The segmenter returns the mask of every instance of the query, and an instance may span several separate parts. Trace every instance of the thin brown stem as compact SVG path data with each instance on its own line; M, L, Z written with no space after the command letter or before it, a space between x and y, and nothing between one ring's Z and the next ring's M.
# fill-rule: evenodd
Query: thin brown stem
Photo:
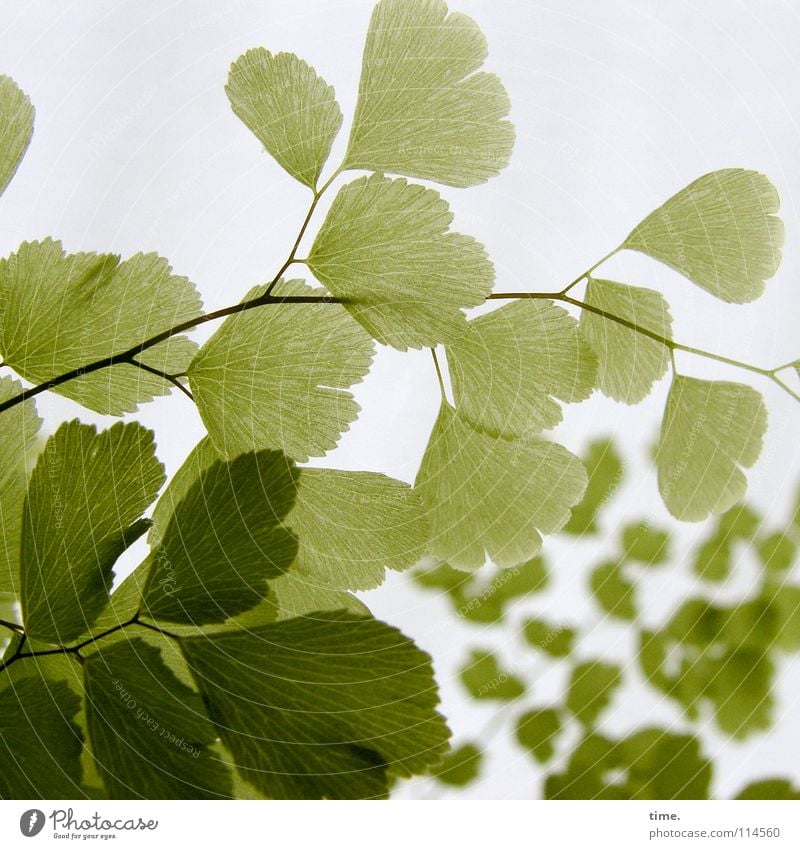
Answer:
M193 395L185 385L180 381L178 376L165 372L141 362L133 357L131 364L142 370L155 375L170 383L180 390L184 394L193 402L194 400Z

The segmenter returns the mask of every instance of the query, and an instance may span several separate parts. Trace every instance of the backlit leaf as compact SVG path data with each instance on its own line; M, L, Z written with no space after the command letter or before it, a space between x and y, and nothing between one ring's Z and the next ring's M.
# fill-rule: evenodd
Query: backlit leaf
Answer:
M551 708L533 710L525 713L517 720L515 735L517 742L524 748L530 752L539 763L545 763L550 760L554 753L556 739L560 732L562 725L559 712Z
M663 563L667 560L669 553L669 532L651 527L648 522L629 523L624 527L622 533L622 544L625 559L647 565L658 565Z
M477 72L487 55L486 40L473 20L459 12L448 13L443 0L380 0L373 13L364 53L359 95L345 166L351 168L363 168L434 180L452 186L476 185L497 174L508 163L514 141L514 127L503 119L511 106L501 81L493 74Z
M578 665L573 669L567 693L566 705L569 710L582 724L590 726L596 722L599 716L609 703L614 693L622 682L622 671L618 666L598 661L588 661Z
M701 521L711 514L723 513L743 498L746 490L746 479L739 466L751 467L759 456L767 423L767 413L760 394L747 385L720 381L707 381L676 375L667 401L656 458L660 493L668 509L677 518L689 521Z
M783 778L772 778L754 782L748 785L739 792L735 798L739 800L800 800L800 790L793 785L791 780Z
M495 655L490 652L482 650L473 650L468 660L462 667L459 674L460 681L473 699L482 700L512 701L524 695L526 688L524 682L518 677L502 668Z
M784 232L782 221L776 216L780 203L777 191L762 173L740 169L725 169L702 176L675 195L638 225L625 240L623 247L644 253L670 266L699 286L725 301L744 304L758 298L764 290L764 281L774 275L780 263Z
M302 183L314 189L342 121L342 116L332 88L305 62L292 53L272 54L264 48L255 48L244 53L231 66L226 92L234 112L286 171Z
M1 196L14 175L27 149L33 133L34 109L28 97L9 76L0 75L0 194Z
M464 787L472 783L479 775L483 757L481 750L475 744L469 743L456 748L446 755L441 764L432 769L431 774L441 783L455 787Z
M574 628L538 619L531 619L524 624L523 633L524 638L529 645L544 652L553 657L559 658L568 656L572 651L576 634Z
M597 566L590 575L590 584L593 595L602 609L611 616L625 620L633 621L637 614L633 584L623 573L621 564L613 561Z
M461 336L447 347L447 356L456 404L459 412L480 428L494 435L530 435L558 424L562 418L561 408L556 399L566 402L582 401L590 396L596 383L596 357L578 329L578 324L565 310L548 300L522 299L470 321Z
M621 459L612 441L602 439L591 442L582 460L588 476L588 483L583 499L574 507L569 522L563 527L563 533L578 535L598 532L597 516L602 507L607 503L618 489L623 477L623 467Z
M431 189L376 174L350 182L339 191L313 245L308 260L309 268L334 296L345 299L345 306L376 340L402 350L454 341L466 327L463 309L481 304L493 286L494 268L483 247L471 237L448 231L452 218L447 202Z

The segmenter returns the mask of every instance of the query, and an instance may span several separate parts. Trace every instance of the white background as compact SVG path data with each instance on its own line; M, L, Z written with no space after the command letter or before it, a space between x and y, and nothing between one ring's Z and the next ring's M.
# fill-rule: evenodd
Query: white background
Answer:
M609 277L662 289L672 305L676 340L770 367L800 355L796 329L800 272L800 150L797 45L800 29L797 7L788 2L664 2L460 0L452 6L475 17L490 41L489 69L499 72L510 92L518 141L510 168L488 185L468 190L442 189L456 212L455 228L481 239L496 263L499 289L556 290L614 247L645 214L699 175L720 167L741 166L766 171L781 193L787 237L783 266L757 305L725 306L673 273L633 254L615 258L604 270ZM55 235L68 250L157 251L198 285L209 309L235 302L254 284L268 280L285 258L309 200L307 191L284 174L231 112L223 89L229 63L250 46L297 52L333 85L346 118L330 164L343 152L371 3L270 0L159 2L3 0L0 4L0 72L14 76L38 109L34 143L0 205L0 254L9 253L20 240ZM597 398L571 409L557 436L577 452L590 436L613 435L628 448L628 484L605 518L608 537L588 542L557 541L547 547L557 582L523 608L594 628L578 653L629 661L631 636L598 615L583 591L586 568L614 550L615 519L644 517L668 522L643 456L656 434L667 385L661 383L648 401L632 409ZM357 391L363 415L324 464L342 468L373 469L412 481L438 404L438 389L428 353L381 350L372 374ZM494 644L496 637L448 619L443 601L417 593L403 575L397 575L366 599L377 614L402 627L432 653L457 740L479 732L494 710L465 703L453 674L469 643ZM777 774L800 776L800 666L785 664L774 732L739 747L709 731L705 744L719 765L716 793L730 796L749 778ZM680 358L686 373L752 382L765 393L771 416L763 457L751 475L751 501L779 521L785 517L800 468L797 436L800 406L769 384L710 362ZM157 431L160 455L172 472L203 430L188 400L175 395L144 407L139 418ZM469 793L476 797L529 798L539 793L536 772L500 733L492 743L487 777ZM642 587L644 620L657 623L692 586L685 559L702 528L688 527L675 548L675 566ZM615 700L603 728L621 734L649 719L681 727L678 713L638 682L630 666L631 686ZM506 635L500 649L509 665L537 678L534 702L545 703L563 687L563 673L524 651ZM754 584L754 565L743 554L732 582L706 593L724 600L744 597ZM39 406L51 429L70 416L99 421L63 399L45 398ZM440 796L448 793L429 781L419 781L400 795Z

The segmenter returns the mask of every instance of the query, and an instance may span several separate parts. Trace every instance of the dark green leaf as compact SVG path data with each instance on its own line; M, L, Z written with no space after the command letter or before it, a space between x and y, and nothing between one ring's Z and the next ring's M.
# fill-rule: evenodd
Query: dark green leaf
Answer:
M800 789L796 788L790 779L780 778L772 778L754 782L748 785L739 792L735 798L739 800L800 800Z
M559 711L549 708L533 710L528 712L518 718L515 733L517 742L524 748L530 752L539 763L545 763L551 759L554 753L556 739L560 732L562 726Z
M562 625L557 625L547 621L535 619L526 621L523 631L523 636L529 645L544 652L550 656L559 658L568 656L572 651L576 634L573 628Z
M464 787L475 781L479 775L483 757L482 751L474 744L468 743L455 748L445 756L441 764L433 768L431 772L440 783L455 787Z

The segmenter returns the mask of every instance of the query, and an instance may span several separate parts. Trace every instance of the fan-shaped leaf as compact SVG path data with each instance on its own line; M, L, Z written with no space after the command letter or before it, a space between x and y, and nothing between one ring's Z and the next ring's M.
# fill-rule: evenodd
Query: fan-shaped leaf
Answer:
M566 706L581 723L592 726L607 706L615 692L622 682L622 671L618 666L597 661L588 661L578 665L573 669L566 700Z
M297 540L281 523L294 503L296 472L291 462L280 451L243 454L231 462L217 461L204 471L177 506L156 551L143 596L145 613L151 618L189 624L203 624L221 622L258 604L267 594L267 579L279 576L291 565L297 553Z
M469 658L460 671L459 676L463 685L473 698L479 700L488 700L511 701L523 696L526 690L524 682L520 678L504 669L498 661L495 655L490 652L481 650L473 650Z
M544 652L550 656L559 658L568 656L572 651L576 634L573 628L539 619L533 619L525 622L523 630L524 639L532 647Z
M125 351L201 312L201 302L195 288L186 278L173 276L167 261L154 254L138 254L121 263L117 256L83 253L65 254L60 243L49 240L22 244L17 252L0 262L0 302L5 303L0 315L0 350L6 362L27 380L38 383ZM167 393L172 384L127 362L68 381L52 389L98 412L118 415L136 410L137 404ZM139 356L140 361L175 374L184 372L195 351L194 343L177 335Z
M1 196L14 175L27 149L33 133L34 109L28 97L9 76L0 75L0 194Z
M595 387L597 362L593 352L580 333L577 323L565 310L548 300L518 300L469 322L463 334L446 349L455 400L459 412L480 428L494 435L526 436L557 425L563 417L557 401L580 401L589 397Z
M520 746L529 751L539 763L545 763L551 759L555 749L555 741L561 730L562 725L559 711L550 708L529 711L520 716L516 723L515 736Z
M332 88L306 63L291 53L272 54L264 48L250 49L232 64L226 89L233 111L255 135L285 170L299 181L314 189L342 121L342 116Z
M487 553L499 566L512 566L531 558L541 547L541 533L552 533L560 529L569 518L571 506L579 501L586 487L586 474L580 461L561 446L537 437L511 440L497 439L476 430L448 404L443 403L417 476L415 487L421 496L431 525L433 553L459 568L474 569L484 564Z
M663 376L669 366L670 352L666 345L627 326L598 314L584 310L580 319L581 329L595 352L599 361L598 383L602 392L610 397L628 404L638 403L648 395L654 382ZM584 300L593 307L620 318L665 339L671 337L671 318L668 305L661 294L653 290L625 285L605 280L589 279Z
M443 0L381 0L374 10L365 48L358 100L345 166L434 180L451 186L469 186L484 182L507 166L514 141L514 127L503 119L511 107L505 89L496 75L477 71L487 56L486 40L473 20L459 12L448 14Z
M153 500L164 479L162 467L155 456L153 434L137 423L119 424L98 434L95 428L74 421L64 425L50 438L32 473L24 508L21 549L21 601L26 632L32 637L56 644L66 643L87 631L108 602L112 566L121 553L148 527L137 520Z
M245 631L184 640L181 646L224 743L233 755L237 769L263 794L276 798L361 798L387 795L387 769L402 777L424 772L442 758L448 735L446 725L435 709L438 699L428 656L395 629L373 619L358 619L346 614L318 613L314 618L293 619Z
M200 413L216 450L228 458L250 451L276 447L301 462L332 449L358 413L359 407L347 389L362 379L369 370L374 352L372 340L337 303L286 303L268 305L229 317L196 356L188 373ZM299 280L282 281L274 294L288 296L319 294ZM263 286L249 292L248 301L264 293Z
M783 224L776 214L780 203L777 191L762 173L740 169L725 169L704 175L676 194L639 224L624 241L623 247L644 253L670 266L698 285L725 301L744 304L758 298L764 290L764 281L774 275L780 263L784 232Z
M652 527L647 521L628 523L622 530L622 546L625 559L647 565L658 565L663 563L667 560L669 553L669 532Z
M623 477L623 468L622 461L612 441L603 439L591 442L582 460L588 474L588 484L583 498L580 503L573 508L571 518L563 529L564 533L577 535L597 533L597 516L600 510L610 499L618 489Z
M749 386L723 381L711 382L677 375L673 382L666 406L656 458L660 491L666 505L675 517L689 521L701 521L711 514L723 513L743 498L746 490L746 479L739 467L751 467L761 451L762 438L767 426L767 415L761 396Z
M602 609L611 616L621 619L631 621L635 620L637 614L635 602L634 586L625 576L619 563L612 561L600 565L593 570L590 576L590 584L593 595Z
M346 307L376 340L402 350L453 341L464 330L465 320L462 310L482 303L493 285L494 269L483 247L470 237L446 231L453 218L447 203L433 190L377 174L348 183L338 193L308 257L308 266L335 296L346 300Z
M469 743L458 747L446 755L441 764L431 770L431 774L441 783L455 787L464 787L476 780L480 772L483 756L481 751L475 744Z

